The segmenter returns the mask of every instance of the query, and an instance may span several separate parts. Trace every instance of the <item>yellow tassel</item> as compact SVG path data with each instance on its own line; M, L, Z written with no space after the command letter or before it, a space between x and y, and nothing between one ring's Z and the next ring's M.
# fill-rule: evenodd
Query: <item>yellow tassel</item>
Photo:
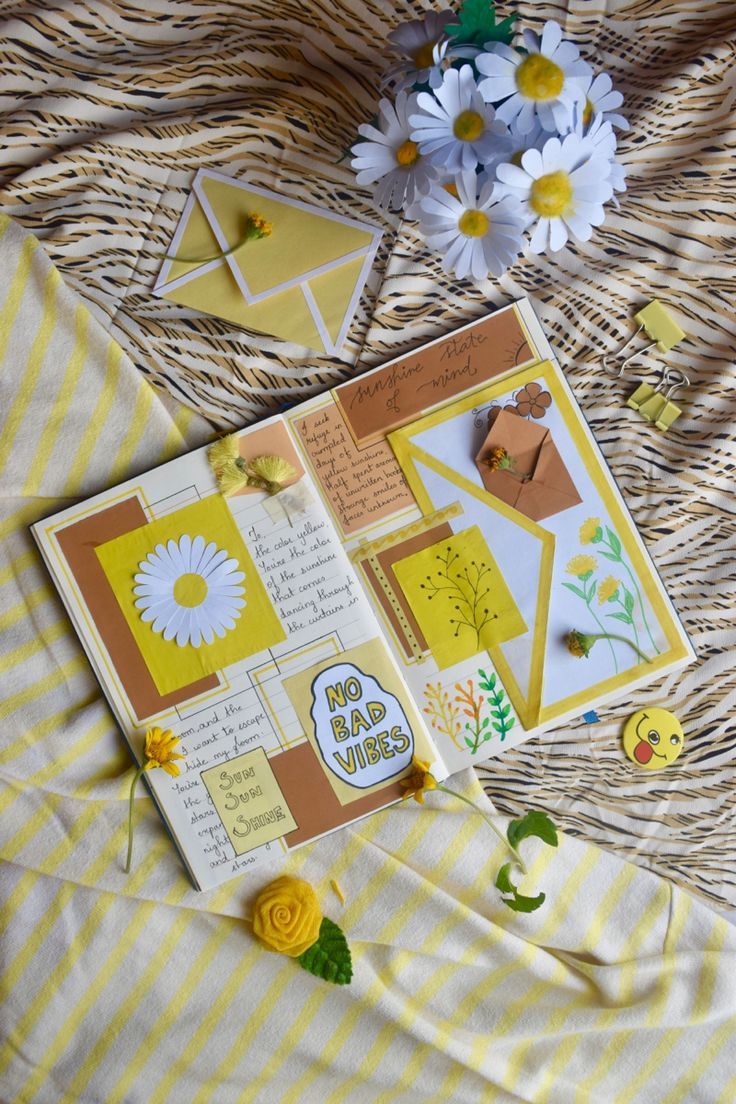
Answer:
M208 450L208 459L212 467L215 471L236 460L239 455L238 442L238 438L236 434L230 434L214 442Z
M281 490L284 482L294 476L296 472L293 466L283 458L272 455L264 455L253 459L248 464L249 475L269 486L265 488L272 494Z
M286 460L278 456L263 455L246 462L240 455L237 434L230 434L214 442L208 449L208 459L216 480L219 491L225 496L233 494L246 487L254 487L265 491L270 495L276 494L282 489L285 482L297 474L295 468Z

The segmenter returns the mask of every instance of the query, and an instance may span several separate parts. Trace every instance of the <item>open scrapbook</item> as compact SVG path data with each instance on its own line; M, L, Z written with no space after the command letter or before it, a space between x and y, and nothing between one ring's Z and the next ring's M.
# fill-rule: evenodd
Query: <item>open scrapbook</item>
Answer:
M287 459L294 473L277 495L249 486L225 498L219 493L205 447L37 523L33 533L134 757L140 760L145 729L157 725L181 737L181 774L149 773L150 789L196 887L208 889L270 855L290 850L398 800L413 756L429 762L438 779L507 749L691 660L692 648L528 301L523 300L242 432L237 443L244 462L265 455ZM577 656L568 647L571 628L588 636L588 646Z

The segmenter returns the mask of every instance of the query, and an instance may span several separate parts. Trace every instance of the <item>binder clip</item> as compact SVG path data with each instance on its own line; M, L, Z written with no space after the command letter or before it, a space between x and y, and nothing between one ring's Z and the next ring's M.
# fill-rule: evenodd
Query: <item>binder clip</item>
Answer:
M639 327L616 353L603 356L602 361L605 369L610 372L616 369L611 367L611 362L620 358L643 329L652 342L643 349L636 350L620 361L616 375L620 378L629 364L646 354L656 347L660 353L666 353L687 336L667 310L658 300L654 299L634 316Z
M684 386L690 386L690 381L686 374L678 369L663 367L662 378L657 390L647 383L641 383L627 401L627 405L636 411L662 431L666 432L681 414L681 409L672 399L677 390Z

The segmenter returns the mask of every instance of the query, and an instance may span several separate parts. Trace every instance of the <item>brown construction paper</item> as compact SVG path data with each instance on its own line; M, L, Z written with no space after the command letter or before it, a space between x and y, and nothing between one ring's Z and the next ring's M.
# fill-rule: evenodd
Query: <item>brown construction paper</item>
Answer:
M160 695L95 552L95 547L147 524L148 518L138 498L131 497L58 530L55 536L94 623L98 635L106 649L138 721L142 721L218 686L220 682L216 674L209 675L169 693Z

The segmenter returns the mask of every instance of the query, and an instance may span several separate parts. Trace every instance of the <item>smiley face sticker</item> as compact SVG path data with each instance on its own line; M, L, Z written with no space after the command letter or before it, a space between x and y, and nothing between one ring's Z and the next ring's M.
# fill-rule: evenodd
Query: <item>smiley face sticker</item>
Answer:
M635 712L626 722L623 732L623 747L628 758L638 766L651 770L661 769L678 759L684 745L684 734L680 722L672 712L656 707Z

